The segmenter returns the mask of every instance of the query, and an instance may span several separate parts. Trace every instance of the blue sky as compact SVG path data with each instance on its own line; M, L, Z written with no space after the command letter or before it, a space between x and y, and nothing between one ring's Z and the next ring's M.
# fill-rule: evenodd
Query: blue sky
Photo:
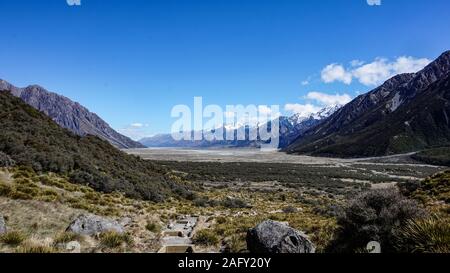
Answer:
M418 69L450 47L450 2L446 0L382 0L380 6L369 6L366 0L174 0L81 0L81 6L68 6L65 0L0 0L0 22L2 37L0 44L0 77L18 86L38 84L79 102L98 114L114 128L135 138L169 131L174 120L170 116L171 108L177 104L193 105L193 96L202 96L205 104L235 104L280 105L285 114L311 110L338 101L369 91L379 82L394 73Z

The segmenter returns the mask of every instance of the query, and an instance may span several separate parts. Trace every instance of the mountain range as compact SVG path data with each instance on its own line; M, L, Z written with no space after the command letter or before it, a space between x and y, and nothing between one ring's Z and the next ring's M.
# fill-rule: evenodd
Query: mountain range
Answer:
M296 115L289 117L283 116L279 117L280 148L289 153L322 156L351 157L361 157L380 156L418 151L430 148L450 146L450 51L447 51L419 72L396 75L368 93L359 96L345 106L337 105L328 107L307 117ZM37 85L32 85L25 88L18 88L0 79L0 91L7 91L46 115L59 125L80 136L93 135L105 140L119 148L172 147L220 148L231 147L258 147L263 143L260 139L255 140L213 141L175 141L170 134L163 134L135 141L114 131L104 120L81 105L63 96L48 91ZM224 134L237 134L238 128L223 126ZM246 135L257 130L258 126L245 126ZM271 122L261 126L271 127Z
M58 94L49 91L38 85L33 85L23 88L18 88L3 80L0 80L0 90L5 91L9 91L13 95L21 99L25 102L48 116L62 127L67 129L80 136L92 135L97 136L109 142L113 145L119 148L143 148L143 145L115 131L103 120L97 115L78 103Z
M204 140L194 141L193 137L196 132L192 131L190 135L192 140L174 140L171 134L161 134L151 137L141 139L139 142L148 147L174 147L207 148L258 147L263 143L258 136L258 140L249 140L250 132L257 136L258 126L242 126L239 128L235 128L225 125L224 125L222 129L224 133L224 139L226 139L226 134L232 134L235 140L221 140L212 141ZM342 107L342 105L333 105L324 108L318 112L305 117L298 114L296 114L290 117L282 116L278 118L280 139L279 148L284 148L299 136L313 126L318 124L336 111ZM237 131L240 129L244 129L246 133L246 140L237 140ZM272 122L267 123L262 125L261 128L268 127L270 132ZM208 131L203 131L202 134L208 133Z
M417 73L401 74L393 77L377 88L356 98L319 124L310 128L294 140L285 150L290 153L294 153L327 156L350 157L379 156L402 153L412 152L424 149L450 145L450 51L448 51Z

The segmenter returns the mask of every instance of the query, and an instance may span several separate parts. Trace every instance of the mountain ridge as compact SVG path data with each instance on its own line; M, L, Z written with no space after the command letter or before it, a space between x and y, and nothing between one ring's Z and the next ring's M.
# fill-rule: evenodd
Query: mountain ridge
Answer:
M281 116L278 119L280 127L280 141L279 148L285 147L298 136L312 126L317 124L342 107L342 105L333 105L325 107L316 113L309 114L309 116L303 117L298 114L289 117ZM264 143L259 140L248 140L248 136L245 140L234 140L212 141L200 140L202 141L185 140L177 141L173 139L171 134L157 134L155 136L139 140L139 142L148 147L169 147L202 148L225 147L257 147ZM230 129L224 124L224 132L231 133L235 135L238 129L245 126ZM258 129L258 126L251 126L245 128L247 135L249 131ZM267 126L270 128L272 122L268 122L260 127ZM191 132L191 136L193 136L195 132ZM203 134L208 131L202 131Z
M116 191L122 192L129 197L160 202L164 201L168 197L188 193L187 188L182 184L178 183L171 177L167 175L168 170L157 164L128 154L114 147L108 142L96 136L91 135L79 136L55 123L52 119L7 91L1 91L0 96L0 152L7 155L17 167L31 170L37 173L55 173L67 177L68 181L76 184L87 185L98 191L108 193Z
M0 90L6 91L10 91L12 95L18 97L31 106L47 115L58 124L62 127L68 129L74 133L81 136L90 135L94 135L106 140L118 148L143 148L143 145L134 141L127 137L120 134L113 129L102 119L96 114L90 111L85 107L79 103L72 100L66 97L47 90L41 86L37 85L30 85L24 88L19 88L4 80L0 80Z
M447 87L448 75L450 71L450 51L446 51L422 70L416 73L402 74L395 76L373 90L356 98L351 102L329 117L325 122L310 129L302 137L297 139L284 150L290 153L348 157L375 156L414 151L438 144L445 145L445 142L434 140L430 137L434 132L427 132L415 125L420 123L422 128L430 127L416 120L410 121L419 115L437 126L428 130L437 130L445 134L446 142L450 142L450 133L448 133L448 116L450 116L450 110L447 104L439 105L440 99L445 99L448 92ZM439 112L433 112L432 117L428 116L423 107L413 102L419 101L429 106L427 99L440 106ZM403 131L391 127L396 123ZM379 139L373 139L373 135L378 135ZM372 139L374 143L369 143L366 139ZM409 127L414 127L415 131L410 131ZM402 119L403 124L399 123L397 119ZM412 105L420 109L412 109ZM424 98L424 93L429 96ZM442 87L446 92L442 93ZM407 110L408 115L403 112ZM379 131L373 130L377 127ZM436 88L430 91L429 88ZM434 109L431 104L430 109Z

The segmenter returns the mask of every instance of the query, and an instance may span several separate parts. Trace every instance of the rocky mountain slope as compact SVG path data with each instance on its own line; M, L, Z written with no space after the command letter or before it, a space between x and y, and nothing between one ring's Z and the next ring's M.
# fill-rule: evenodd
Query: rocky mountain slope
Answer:
M332 105L324 108L318 112L307 117L303 117L297 114L290 117L282 116L278 118L279 125L280 141L279 148L283 148L285 147L303 133L313 126L323 121L336 111L342 107L341 105ZM152 137L141 139L139 142L148 147L188 147L192 148L233 147L259 147L262 143L260 140L256 141L250 140L246 137L247 140L217 141L208 141L204 140L200 141L187 140L177 141L173 139L171 134L160 134ZM237 135L237 129L235 129L224 126L224 140L227 133ZM257 131L258 127L247 127L245 128L247 135L251 131ZM263 125L270 128L271 122ZM190 133L193 137L194 132Z
M384 84L370 92L360 96L336 112L322 123L310 129L285 149L291 153L307 153L315 155L323 155L347 157L378 156L416 151L422 149L450 145L450 137L449 121L450 113L450 51L447 51L421 71L410 74L400 74L388 80Z
M44 113L62 127L68 129L79 136L92 135L97 136L109 142L113 145L119 148L142 148L143 145L134 141L127 137L120 134L111 128L107 123L94 113L91 112L80 104L60 95L48 91L42 87L37 85L32 85L25 88L18 88L3 80L0 80L0 90L10 91L13 95L22 99L22 100L36 109Z
M155 201L162 201L169 196L177 196L187 193L187 189L182 185L175 182L165 174L169 172L164 168L151 162L143 160L137 157L128 155L112 146L107 142L97 137L91 135L83 137L78 136L59 126L47 116L7 92L0 92L0 154L7 158L2 165L8 166L13 164L22 168L44 173L49 172L67 177L70 182L83 185L88 185L95 190L108 193L119 191L130 197ZM30 194L28 191L23 194Z

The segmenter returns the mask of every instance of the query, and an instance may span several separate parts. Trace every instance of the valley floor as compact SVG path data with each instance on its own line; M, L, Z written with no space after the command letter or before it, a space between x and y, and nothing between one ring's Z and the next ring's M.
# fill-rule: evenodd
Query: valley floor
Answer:
M418 181L449 168L414 163L408 155L371 159L338 159L295 156L275 152L267 153L256 150L215 150L141 149L126 151L165 166L173 177L190 184L195 192L192 200L170 198L163 203L154 203L130 199L119 193L107 194L96 192L84 186L70 184L66 178L52 174L37 174L16 168L0 169L0 214L6 217L8 230L18 232L21 237L18 247L0 241L0 252L32 252L35 245L45 246L48 252L66 252L58 242L65 242L64 238L71 237L65 231L70 222L81 214L94 214L120 221L126 220L125 230L130 238L118 237L112 243L101 236L73 237L81 243L81 252L156 252L166 245L176 240L167 235L180 218L194 216L199 221L183 243L192 244L194 252L218 252L225 247L232 252L238 252L246 249L245 237L248 229L267 219L283 222L306 233L321 252L330 241L336 228L336 215L340 208L362 191L373 188L384 188L408 181Z
M260 149L250 148L211 149L168 148L145 148L143 149L127 149L123 151L129 154L136 155L148 160L163 161L178 161L201 162L242 162L265 163L285 163L311 165L329 165L352 164L359 163L364 164L368 163L373 164L386 164L393 163L405 165L416 165L431 166L414 160L410 157L413 153L381 157L346 159L322 157L316 157L300 155L294 155L276 151L261 151Z

